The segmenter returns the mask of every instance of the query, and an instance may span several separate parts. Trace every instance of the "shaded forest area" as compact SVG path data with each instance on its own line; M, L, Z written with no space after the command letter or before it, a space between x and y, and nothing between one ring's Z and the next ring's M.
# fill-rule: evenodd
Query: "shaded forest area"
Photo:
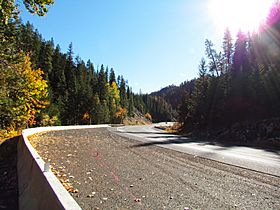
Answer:
M58 45L55 45L53 40L45 40L40 34L29 22L23 24L19 19L17 9L13 2L7 2L3 1L1 6L6 13L2 14L1 19L0 48L1 52L0 61L0 81L1 85L0 94L0 134L1 138L8 137L18 133L21 129L34 126L112 123L121 123L127 117L133 117L135 112L140 113L150 120L157 121L165 121L171 119L171 107L163 98L159 97L151 96L147 94L134 94L123 76L116 76L113 68L106 67L102 64L100 67L96 67L89 59L86 63L79 56L74 57L73 47L70 43L67 53L63 53ZM37 13L42 15L46 13L46 7L41 7L38 4L38 8L26 7L30 12Z
M222 46L222 52L217 51L210 40L205 40L205 53L206 57L201 59L199 66L199 78L183 83L179 86L170 86L151 94L162 97L173 106L173 108L179 110L179 120L183 123L185 131L196 133L202 133L211 138L215 137L220 138L226 141L249 141L272 138L279 143L280 129L280 5L279 1L275 1L265 22L261 25L259 33L248 33L238 32L236 39L233 39L229 30L225 30Z

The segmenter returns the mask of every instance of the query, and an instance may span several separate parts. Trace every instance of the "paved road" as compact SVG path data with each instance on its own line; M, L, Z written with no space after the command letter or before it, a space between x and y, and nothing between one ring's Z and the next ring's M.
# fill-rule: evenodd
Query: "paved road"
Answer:
M114 128L110 128L110 130L119 135L134 139L141 141L138 146L143 147L155 145L198 156L241 167L273 175L280 177L280 152L272 152L264 150L238 146L230 146L232 147L220 146L214 145L208 142L196 142L189 138L167 133L161 130L155 128L155 125L151 125L147 126L127 126Z
M77 191L71 194L81 207L86 210L91 209L142 210L151 209L155 210L212 209L253 209L280 209L280 178L202 158L153 145L149 146L140 146L141 142L116 135L105 128L56 131L44 133L33 137L31 141L35 148L43 159L51 163L51 168L62 182L73 186Z

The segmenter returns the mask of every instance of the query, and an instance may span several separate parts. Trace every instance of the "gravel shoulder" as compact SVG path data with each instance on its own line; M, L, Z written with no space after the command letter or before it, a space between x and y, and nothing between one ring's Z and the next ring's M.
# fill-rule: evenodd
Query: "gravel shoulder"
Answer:
M155 146L139 147L140 142L122 137L112 133L105 128L95 129L72 130L48 132L36 135L30 138L32 144L44 160L50 163L53 171L83 209L170 209L174 210L193 209L280 209L280 178L267 175L182 153Z

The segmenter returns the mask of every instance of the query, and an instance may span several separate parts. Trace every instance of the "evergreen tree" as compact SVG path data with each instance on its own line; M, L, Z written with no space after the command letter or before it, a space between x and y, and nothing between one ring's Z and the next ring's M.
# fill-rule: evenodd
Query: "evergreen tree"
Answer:
M115 73L113 68L110 69L109 82L111 86L113 82L116 82Z
M88 59L86 66L87 70L89 75L91 88L92 92L96 92L97 88L97 84L98 82L97 78L98 76L96 72L95 71L93 63L89 60Z
M65 70L66 56L61 54L59 45L57 45L54 51L52 59L52 69L51 74L49 78L50 79L50 83L52 90L52 95L53 99L51 100L55 103L59 101L57 100L62 100L62 98L65 98L66 84L66 79L64 71Z
M78 120L78 116L76 115L77 111L77 99L76 101L77 93L77 83L75 75L75 66L73 60L73 49L72 42L69 46L69 47L68 51L66 55L65 67L64 71L66 80L66 89L63 101L64 106L61 118L63 124L76 124ZM73 116L70 119L69 116Z
M202 58L200 63L199 66L199 76L201 77L205 77L207 73L207 67L206 60L203 58Z
M118 75L117 80L117 84L120 89L121 80L121 76L119 75Z
M40 68L44 71L45 79L48 80L49 80L49 77L51 77L52 71L52 64L53 48L52 44L49 40L48 42L45 43L45 42L42 43L40 52L39 57L39 61L38 68Z
M243 32L239 31L237 35L236 43L235 44L235 48L233 56L233 69L234 73L236 73L248 71L249 65L248 55L247 50L247 37Z
M222 70L226 73L230 71L231 71L232 65L233 47L232 39L231 34L228 28L227 27L224 34L223 43L223 54L224 70Z
M106 83L110 82L109 81L109 69L107 65L105 73Z
M127 100L126 87L126 83L123 77L121 75L120 80L120 87L119 85L120 93L120 103L121 107L126 109L128 104L127 105Z
M133 96L132 89L128 87L127 90L128 107L128 116L132 117L134 113L134 101Z
M107 83L106 74L104 67L104 66L102 63L101 67L98 77L98 89L97 89L100 99L100 101L104 101L103 100L107 101L108 99L108 87Z
M217 53L213 48L213 44L210 40L206 39L205 43L206 49L206 56L207 56L209 60L210 58L209 67L209 71L213 73L212 74L213 76L215 71L216 72L216 76L219 76L219 71L220 71L217 58L218 58L218 54Z

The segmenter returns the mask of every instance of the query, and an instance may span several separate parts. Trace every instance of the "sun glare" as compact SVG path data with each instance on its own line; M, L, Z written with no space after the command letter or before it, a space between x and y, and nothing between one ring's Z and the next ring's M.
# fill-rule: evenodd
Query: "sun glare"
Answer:
M240 29L244 32L250 32L257 31L260 23L265 20L265 16L266 17L273 2L273 0L208 0L208 7L210 15L213 20L215 25L219 31L223 31L228 27L232 34L236 34Z

